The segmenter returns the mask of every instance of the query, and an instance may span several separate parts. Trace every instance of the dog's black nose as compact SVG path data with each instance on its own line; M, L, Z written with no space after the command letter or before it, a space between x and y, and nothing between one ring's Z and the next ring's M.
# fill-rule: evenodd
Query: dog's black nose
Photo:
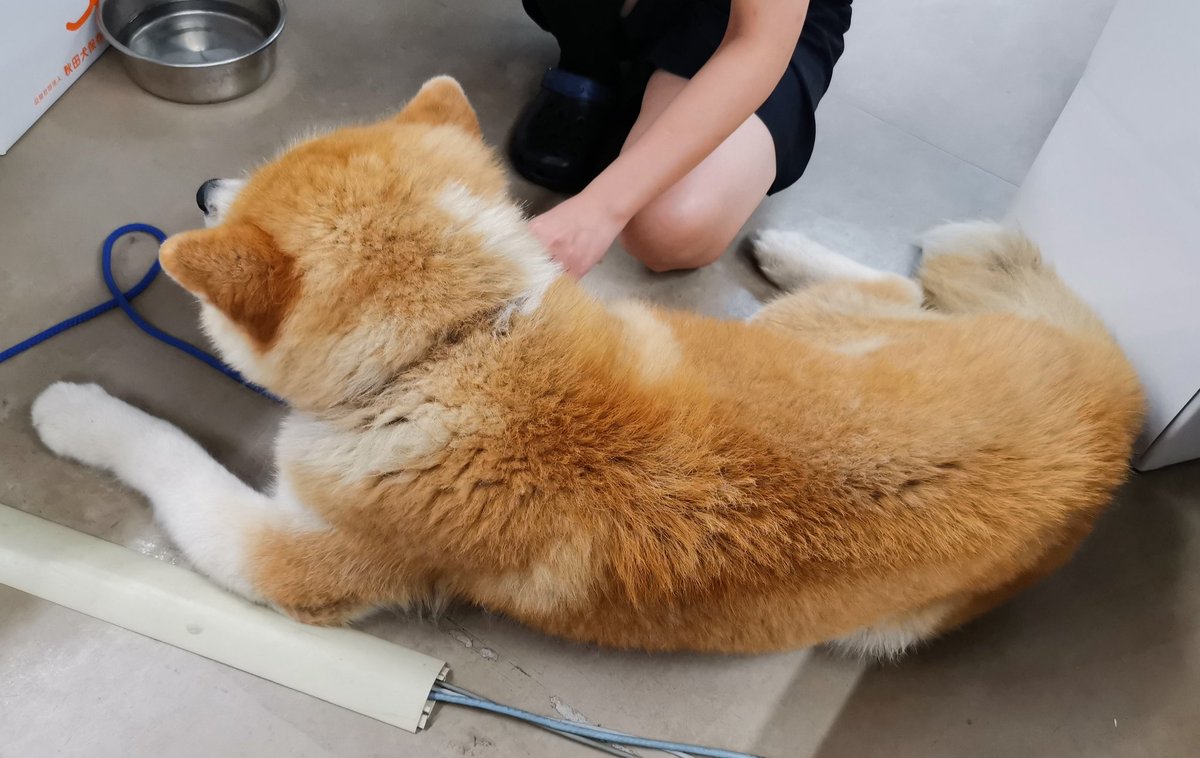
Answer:
M219 183L220 179L210 179L201 184L197 191L196 196L196 202L200 210L206 214L210 212L206 201L208 193Z

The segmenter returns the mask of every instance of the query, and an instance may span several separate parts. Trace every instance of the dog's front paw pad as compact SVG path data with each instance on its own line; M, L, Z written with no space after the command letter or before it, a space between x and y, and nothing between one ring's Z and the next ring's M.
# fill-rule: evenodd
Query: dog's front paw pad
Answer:
M58 455L71 458L93 466L104 466L113 442L111 435L115 429L105 421L121 403L97 385L58 382L45 389L32 405L31 413L33 425L43 443Z

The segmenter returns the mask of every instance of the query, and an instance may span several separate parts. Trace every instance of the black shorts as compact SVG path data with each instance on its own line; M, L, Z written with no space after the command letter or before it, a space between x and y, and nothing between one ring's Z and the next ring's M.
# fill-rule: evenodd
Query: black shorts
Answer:
M786 72L768 98L756 112L771 134L775 146L776 176L768 195L792 185L803 173L810 159L815 139L815 108L830 84L834 66L844 49L844 37L851 21L851 0L811 0L808 16ZM648 63L655 68L689 79L708 61L723 39L729 22L729 0L639 0L623 23L623 32L630 56Z

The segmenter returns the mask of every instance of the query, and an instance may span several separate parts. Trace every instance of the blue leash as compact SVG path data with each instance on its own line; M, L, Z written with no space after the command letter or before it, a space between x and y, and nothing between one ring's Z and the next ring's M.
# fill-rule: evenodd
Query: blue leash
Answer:
M0 364L53 337L118 307L139 329L152 337L185 353L269 399L280 403L284 402L263 388L248 381L237 371L206 351L161 330L147 321L133 308L131 301L143 293L162 271L157 258L140 280L128 290L121 291L115 280L112 269L112 256L115 243L126 235L139 232L154 237L160 245L166 238L166 233L149 224L131 223L117 228L107 236L102 246L101 269L105 283L112 296L109 300L57 324L11 347L0 352Z

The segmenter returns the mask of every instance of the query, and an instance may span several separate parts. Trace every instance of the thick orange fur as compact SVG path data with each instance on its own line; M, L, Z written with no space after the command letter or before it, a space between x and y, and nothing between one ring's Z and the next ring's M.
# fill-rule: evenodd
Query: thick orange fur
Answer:
M919 287L894 275L867 281L835 278L783 296L750 322L721 321L629 303L605 306L553 271L505 195L504 175L457 84L435 79L395 120L343 130L299 146L255 174L216 230L178 235L163 247L164 268L205 302L208 331L237 367L290 402L296 412L282 430L277 463L286 496L320 518L322 529L263 526L251 536L250 580L258 596L305 621L338 624L379 606L465 600L569 639L617 647L662 650L765 651L839 639L864 651L892 652L977 615L1065 561L1123 478L1143 404L1134 373L1104 330L1020 239L1002 240L997 250L931 257ZM259 247L238 245L249 228Z

